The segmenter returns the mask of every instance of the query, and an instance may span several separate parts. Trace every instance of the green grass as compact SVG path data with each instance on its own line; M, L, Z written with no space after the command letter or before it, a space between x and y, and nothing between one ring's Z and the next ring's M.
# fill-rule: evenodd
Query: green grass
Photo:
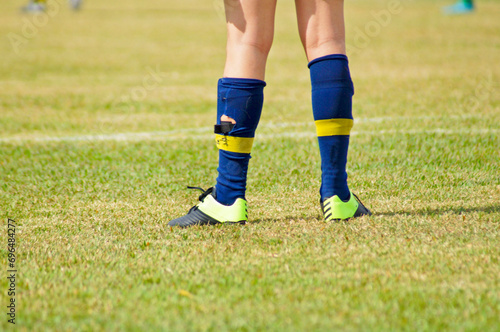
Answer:
M500 129L499 4L492 0L479 1L476 14L444 18L439 9L449 1L402 1L402 9L364 48L353 50L350 60L356 91L354 102L355 124L349 155L349 184L375 215L343 223L323 223L318 202L320 163L310 107L309 80L305 58L296 31L293 3L279 2L275 41L268 65L265 109L254 146L248 183L249 223L241 227L196 227L189 229L169 229L167 221L186 212L194 204L199 193L186 190L186 185L213 186L218 158L211 131L215 114L215 87L224 63L225 32L218 1L115 1L86 3L82 13L71 13L63 1L59 12L15 53L7 37L10 32L22 36L23 23L34 18L17 12L23 1L0 3L0 54L0 212L5 226L9 217L17 220L17 329L21 331L117 330L212 331L376 331L399 330L426 331L500 331ZM389 7L385 0L346 2L348 44L356 46L356 33L374 19L373 13ZM0 304L7 306L7 236L2 236ZM144 87L143 80L151 76L148 68L159 71L155 85ZM3 313L0 330L12 328Z

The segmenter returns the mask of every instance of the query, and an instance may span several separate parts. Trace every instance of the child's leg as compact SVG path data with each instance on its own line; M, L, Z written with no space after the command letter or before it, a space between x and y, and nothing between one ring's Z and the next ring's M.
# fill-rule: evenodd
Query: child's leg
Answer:
M251 150L255 133L262 112L265 68L268 54L272 44L274 29L274 19L276 4L276 0L225 0L225 5L227 28L227 55L223 78L218 81L217 116L215 130L217 146L219 150L219 162L217 182L214 190L210 189L208 193L200 197L201 202L185 216L171 221L170 225L187 226L220 222L244 222L246 218L246 202L245 197L247 173Z
M347 184L347 178L346 167L350 133L353 123L352 108L353 84L351 79L345 47L345 35L343 11L343 0L296 0L297 15L300 35L309 63L312 88L312 104L321 156L322 182L320 191L322 204L326 219L343 219L370 213L351 194ZM335 206L330 206L333 201Z

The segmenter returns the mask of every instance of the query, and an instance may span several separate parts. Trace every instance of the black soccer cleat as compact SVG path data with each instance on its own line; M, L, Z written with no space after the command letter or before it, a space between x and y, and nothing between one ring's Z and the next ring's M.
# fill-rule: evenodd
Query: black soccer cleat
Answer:
M227 206L220 203L215 199L213 190L215 189L212 187L205 191L203 189L196 187L187 187L190 189L198 189L203 192L199 197L200 202L189 210L187 214L183 216L170 221L167 225L172 226L188 227L198 225L232 224L245 224L247 220L247 204L244 199L238 198L231 206Z

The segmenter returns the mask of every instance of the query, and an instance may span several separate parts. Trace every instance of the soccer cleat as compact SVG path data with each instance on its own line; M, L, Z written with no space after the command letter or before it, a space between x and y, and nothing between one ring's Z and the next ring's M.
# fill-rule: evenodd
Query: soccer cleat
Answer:
M447 15L452 15L467 14L473 12L474 8L474 6L472 2L460 1L452 5L444 7L443 8L443 13Z
M196 225L234 224L245 224L247 220L247 205L246 200L239 198L230 206L223 205L216 200L214 196L214 188L212 187L206 190L196 187L187 187L190 189L197 189L203 192L199 197L199 203L191 208L187 214L179 218L173 220L168 223L169 226L173 226L188 227Z
M362 203L356 195L351 192L350 199L346 202L342 201L337 195L331 197L324 200L321 204L322 209L325 221L336 221L359 217L365 215L373 215Z

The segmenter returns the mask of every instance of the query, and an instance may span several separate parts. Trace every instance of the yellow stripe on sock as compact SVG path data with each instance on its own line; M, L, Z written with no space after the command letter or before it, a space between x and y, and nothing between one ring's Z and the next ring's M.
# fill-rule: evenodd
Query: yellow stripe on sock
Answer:
M220 135L216 134L215 137L217 148L223 150L231 152L242 153L251 153L252 146L253 144L254 138L241 137L237 137L224 135Z
M325 136L350 135L350 131L353 126L353 119L345 119L337 118L335 119L317 120L315 122L317 134L318 137Z

